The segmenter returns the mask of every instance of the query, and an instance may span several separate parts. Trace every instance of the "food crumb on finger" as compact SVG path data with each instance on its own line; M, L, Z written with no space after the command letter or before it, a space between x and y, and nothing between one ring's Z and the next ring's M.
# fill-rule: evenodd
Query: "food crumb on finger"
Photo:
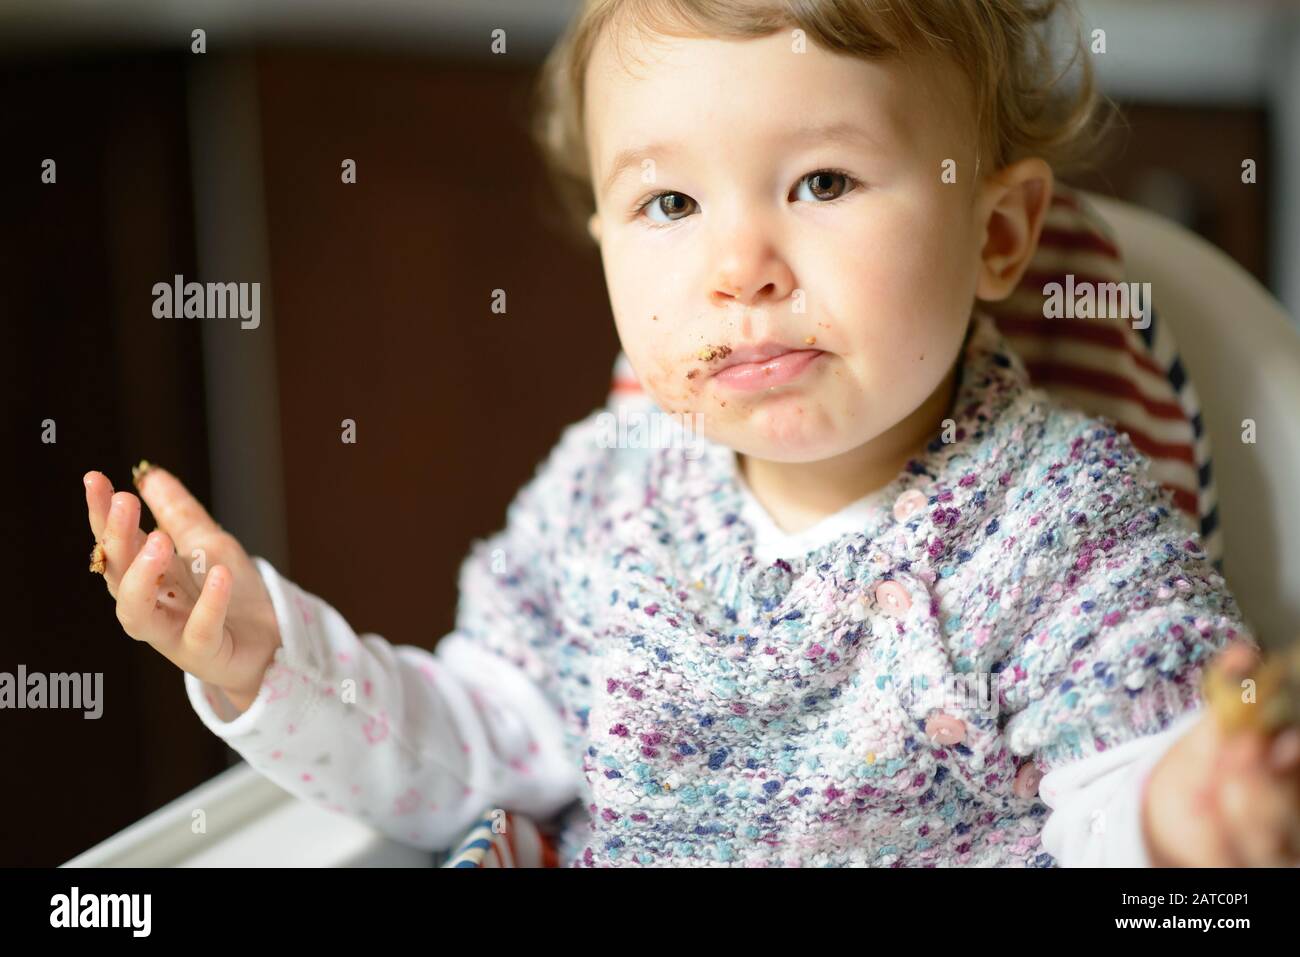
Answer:
M104 575L106 568L106 553L102 544L97 541L90 557L91 563L88 569L93 573Z
M132 481L138 490L144 475L154 466L147 461L142 459L138 466L132 466Z

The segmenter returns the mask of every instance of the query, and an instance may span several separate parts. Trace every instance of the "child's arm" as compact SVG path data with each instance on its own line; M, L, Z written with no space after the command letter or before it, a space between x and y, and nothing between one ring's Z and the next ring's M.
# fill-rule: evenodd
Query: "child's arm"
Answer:
M403 843L434 849L449 848L487 807L500 806L542 819L552 815L577 795L578 782L564 754L562 723L555 707L520 667L453 632L431 653L415 646L395 646L376 635L357 635L336 609L281 577L269 563L255 559L274 603L284 640L254 702L240 715L216 688L187 673L185 683L193 707L206 725L263 774L297 797L362 819ZM462 605L494 599L481 594L462 596Z
M281 578L267 562L249 557L172 475L156 467L138 485L161 527L152 537L164 546L156 555L146 551L138 498L113 491L105 476L88 472L85 485L89 519L97 541L94 571L102 571L124 629L184 670L190 699L206 725L269 777L295 795L366 819L401 841L436 849L446 848L490 805L544 818L573 800L582 785L580 763L566 760L562 707L548 653L559 632L552 612L553 516L566 523L575 519L570 479L590 467L591 431L570 427L545 464L511 504L507 528L477 546L462 566L456 629L431 654L415 646L393 646L376 635L358 636L333 608ZM188 560L200 551L207 555L207 581L197 583Z
M1055 809L1042 832L1044 847L1062 863L1147 863L1149 847L1133 845L1141 835L1142 795L1147 776L1201 709L1200 680L1206 664L1233 640L1253 640L1231 593L1200 547L1196 534L1146 471L1146 463L1126 436L1104 423L1064 419L1059 424L1058 453L1016 491L1040 521L1019 545L1015 577L1021 607L1042 609L1026 622L1002 673L1016 678L1002 689L1009 717L1004 730L1011 752L1031 759L1043 775L1041 798Z
M357 635L334 608L282 578L265 560L256 564L272 600L284 641L254 701L242 715L218 711L222 700L191 674L185 679L190 698L205 724L266 775L298 797L362 818L399 841L432 849L450 848L487 807L502 807L543 821L570 804L585 786L579 756L569 754L554 653L564 635L557 623L556 551L561 534L582 517L574 499L575 475L594 474L592 455L599 455L591 427L571 426L509 507L505 529L474 544L461 567L455 628L430 652L410 645L393 645L374 634Z

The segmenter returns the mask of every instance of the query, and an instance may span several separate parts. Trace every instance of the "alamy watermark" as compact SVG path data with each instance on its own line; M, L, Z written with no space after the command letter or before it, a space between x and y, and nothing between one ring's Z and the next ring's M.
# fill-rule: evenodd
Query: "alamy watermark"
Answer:
M1131 320L1134 329L1143 330L1151 326L1151 283L1096 283L1089 281L1076 282L1074 274L1066 274L1066 283L1050 282L1043 286L1044 303L1043 308L1044 318L1109 318Z
M926 711L953 709L994 718L1000 711L999 686L1003 683L1010 683L1012 679L1004 673L977 672L945 673L940 682L927 675L915 675L909 680L902 676L884 675L883 679L886 685L898 694L900 702L910 702L913 707Z
M102 686L103 673L61 673L47 674L39 672L28 673L25 665L20 664L16 674L0 671L0 709L85 709L84 719L99 719L103 710Z
M667 413L659 411L645 411L622 408L617 413L603 412L597 416L597 441L600 448L637 448L660 449L680 448L687 459L697 459L702 453L703 413Z
M185 282L182 275L176 274L172 283L158 282L151 288L154 296L153 315L157 318L241 318L241 329L256 329L260 324L260 282L201 283L197 282Z
M134 937L148 937L151 932L151 909L152 897L150 893L81 893L79 886L73 885L68 894L59 893L51 897L50 926L54 928L130 928Z

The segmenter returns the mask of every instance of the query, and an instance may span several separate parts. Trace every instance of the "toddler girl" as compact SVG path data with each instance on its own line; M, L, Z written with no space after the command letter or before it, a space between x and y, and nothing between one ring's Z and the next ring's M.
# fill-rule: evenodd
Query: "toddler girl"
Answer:
M1065 86L1039 33L1053 6L1011 0L587 1L544 69L539 133L576 215L599 244L619 339L659 415L700 425L691 442L610 443L605 409L571 426L510 507L503 531L476 544L462 568L456 629L431 652L356 632L334 609L243 551L165 469L149 468L137 484L162 529L144 539L137 500L90 472L86 500L122 625L184 669L189 698L204 724L284 789L427 849L448 848L487 806L514 809L556 826L562 862L577 866L1016 866L1276 863L1294 861L1296 735L1223 737L1199 704L1202 669L1235 637L1248 667L1255 647L1232 596L1126 436L1029 388L1025 369L978 303L1008 297L1034 254L1053 187L1053 164L1079 145L1095 103L1085 56L1081 84ZM204 547L210 569L200 586L181 558ZM1214 772L1229 753L1242 759L1235 774Z

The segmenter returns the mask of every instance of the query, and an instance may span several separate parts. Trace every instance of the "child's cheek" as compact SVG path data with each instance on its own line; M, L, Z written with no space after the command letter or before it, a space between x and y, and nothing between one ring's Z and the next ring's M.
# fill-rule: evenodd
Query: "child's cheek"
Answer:
M700 406L703 384L706 380L706 373L698 366L683 366L672 363L656 363L651 371L647 373L642 383L658 406L667 413L701 411Z

